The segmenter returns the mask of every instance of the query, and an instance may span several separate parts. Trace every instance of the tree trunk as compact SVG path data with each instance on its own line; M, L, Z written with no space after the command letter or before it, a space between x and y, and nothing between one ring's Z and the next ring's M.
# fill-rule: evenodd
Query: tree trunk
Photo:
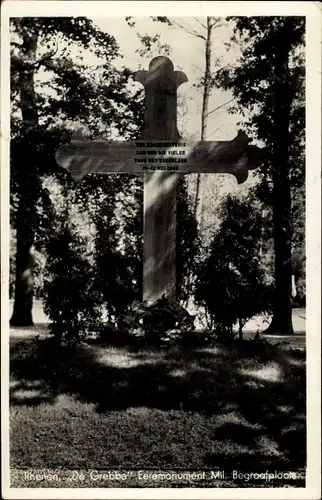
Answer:
M30 136L31 132L38 126L38 117L34 84L34 63L36 59L37 42L38 38L37 34L28 32L28 27L23 34L23 43L20 56L22 64L19 76L20 96L20 105L23 129L22 134L22 146L15 156L15 167L17 171L17 179L19 200L16 227L17 239L16 262L16 273L14 307L10 322L11 326L31 326L33 322L32 315L33 293L34 235L34 229L36 213L37 191L37 182L36 165L34 152L35 146Z
M239 336L239 340L242 341L243 339L243 322L239 319L238 325L239 324L238 332Z
M201 127L201 141L205 140L206 136L207 122L207 117L209 109L209 100L211 89L211 63L212 41L211 37L213 28L213 22L212 18L208 16L207 19L207 29L205 51L205 68L204 77L203 100L202 106ZM200 174L197 174L196 189L194 203L194 215L198 226L200 227L200 221L202 210L202 200L200 197L200 189L201 179ZM189 308L193 299L189 297L186 303L186 307ZM188 280L189 286L193 279L191 275Z
M12 316L9 323L13 326L29 326L33 325L32 313L33 295L33 275L34 253L33 243L34 237L34 231L30 225L30 207L26 206L26 196L20 196L17 218L17 239L16 262L16 275L15 286L14 307Z
M289 174L289 130L292 96L292 92L289 86L289 70L288 66L290 47L288 43L288 21L286 21L276 38L275 65L275 91L274 128L272 145L273 149L272 153L273 183L273 230L275 257L275 294L273 308L273 317L271 323L266 331L282 334L293 334L292 317L292 270L291 247L291 188Z
M213 26L212 25L212 19L208 15L207 20L207 33L205 51L205 69L204 78L203 101L202 107L201 128L201 141L204 141L206 137L207 121L207 117L209 109L209 100L211 88L211 63L212 41L211 39ZM196 191L194 208L194 212L197 222L199 217L200 217L202 204L199 197L200 189L200 174L198 174L197 177Z

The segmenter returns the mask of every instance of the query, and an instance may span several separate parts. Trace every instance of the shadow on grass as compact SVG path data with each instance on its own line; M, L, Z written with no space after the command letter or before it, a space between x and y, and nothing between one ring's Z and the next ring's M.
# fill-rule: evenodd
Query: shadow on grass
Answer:
M223 347L191 348L165 347L154 348L108 348L85 344L71 345L60 345L52 338L35 340L16 340L11 344L10 369L13 382L10 395L12 406L27 405L32 406L42 403L53 404L59 394L68 394L80 401L94 404L97 412L142 407L203 413L206 417L216 415L221 422L214 436L214 441L222 443L223 449L230 449L229 455L218 452L205 456L205 466L227 467L247 470L250 463L277 464L281 461L291 467L304 467L306 454L305 407L305 351L283 351L274 346L264 345L260 347L246 342L229 349Z

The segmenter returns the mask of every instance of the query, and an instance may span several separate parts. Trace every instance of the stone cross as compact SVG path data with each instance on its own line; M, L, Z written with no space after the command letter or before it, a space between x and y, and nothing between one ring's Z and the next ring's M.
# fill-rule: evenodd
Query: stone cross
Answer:
M203 141L195 142L183 140L177 129L177 88L189 80L182 71L175 71L172 62L167 57L159 56L150 61L149 69L136 72L135 79L145 87L145 126L141 137L134 141L89 141L84 139L80 133L75 133L70 144L62 146L56 153L57 163L70 170L74 180L80 180L86 175L92 173L135 173L143 176L144 188L143 267L143 300L152 303L164 295L170 300L175 300L176 270L176 187L180 175L188 173L232 173L237 179L238 183L244 182L248 175L248 170L257 168L261 162L261 152L257 147L249 145L249 140L245 132L239 132L236 138L231 141Z

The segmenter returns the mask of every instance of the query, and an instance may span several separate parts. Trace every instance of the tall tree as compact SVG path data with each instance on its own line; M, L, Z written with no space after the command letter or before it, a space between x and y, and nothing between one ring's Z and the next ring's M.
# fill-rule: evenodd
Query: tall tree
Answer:
M216 23L212 17L208 16L206 20L207 24L206 27L205 50L205 64L203 82L203 100L202 104L201 127L201 139L202 141L206 139L207 124L207 120L209 113L209 99L212 85L211 82L211 68L212 46L212 32L214 27ZM199 219L198 215L201 213L201 202L199 198L200 184L200 174L197 174L197 178L195 199L194 210L196 218Z
M39 187L37 181L34 165L35 160L31 143L29 138L33 131L38 125L38 115L34 83L34 77L38 37L38 31L31 29L30 23L22 24L15 20L15 26L19 28L19 33L21 37L20 60L14 60L17 69L17 82L19 89L19 96L22 124L21 132L24 139L20 144L24 164L17 171L18 215L16 221L17 240L15 298L14 308L10 323L17 326L27 326L32 324L33 273L35 209L35 201ZM17 163L18 159L14 157L13 162Z
M214 53L213 48L216 32L220 28L227 25L224 19L211 16L203 18L190 18L187 23L187 19L175 17L156 16L158 17L152 17L152 21L165 24L171 28L185 32L186 34L199 40L203 43L204 59L204 66L196 68L200 74L198 79L198 83L193 85L201 91L202 97L201 117L200 126L200 139L205 140L217 130L211 132L211 134L208 133L209 116L228 105L233 99L229 99L210 110L210 99L212 91L214 87L214 77L216 73L224 64L223 58ZM142 36L138 34L142 47L137 52L142 56L153 56L161 54L168 55L171 53L171 47L166 43L162 43L160 32L152 36L147 34ZM201 225L202 210L203 200L201 186L202 175L206 178L207 174L198 174L196 176L196 185L193 204L195 216L200 227ZM135 18L127 17L126 19L130 27L134 27L136 24ZM224 44L226 49L231 48L235 44L225 42ZM218 175L217 177L217 186L218 184Z
M54 160L55 152L61 143L65 142L74 122L86 124L94 134L99 134L108 127L115 126L122 133L128 130L129 115L135 109L135 99L130 99L126 89L126 83L130 74L129 70L116 71L111 62L119 53L117 44L114 38L96 28L92 21L85 18L12 18L11 22L11 102L12 106L11 169L11 191L16 195L17 207L12 222L15 226L17 235L16 274L14 308L10 323L17 326L27 326L32 324L33 276L33 259L35 236L37 225L37 204L41 191L40 175L59 170ZM92 59L99 61L91 65L83 62L83 56L86 52L92 54ZM38 78L39 72L50 77L48 82ZM115 104L123 109L116 120ZM80 54L75 56L75 48L79 50Z
M302 48L305 29L305 18L290 17L273 17L233 18L235 22L235 39L240 44L242 55L237 65L230 70L221 71L217 76L217 83L223 88L232 90L238 104L232 111L242 110L251 117L245 124L257 139L264 141L267 153L262 172L268 204L273 208L273 231L275 258L275 296L272 322L268 330L285 334L293 333L291 304L292 298L292 222L291 217L292 201L291 196L293 179L303 181L303 145L305 106L303 93L305 73Z
M201 126L200 137L202 141L207 139L208 135L208 128L209 116L231 102L231 99L210 110L209 105L212 90L214 87L214 76L223 63L219 57L214 55L213 48L213 43L216 30L226 25L224 19L210 16L204 18L193 18L189 23L178 18L158 17L152 18L156 21L167 24L171 27L179 29L191 36L203 41L204 59L204 66L200 70L202 75L197 86L201 90L202 94ZM196 179L196 186L194 200L194 212L196 218L200 226L202 210L201 182L201 174L197 174Z

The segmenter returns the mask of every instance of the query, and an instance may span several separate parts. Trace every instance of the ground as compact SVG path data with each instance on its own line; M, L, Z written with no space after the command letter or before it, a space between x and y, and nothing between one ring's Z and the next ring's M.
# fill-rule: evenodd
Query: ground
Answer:
M257 487L304 486L306 451L305 350L288 346L266 345L259 348L254 343L229 349L222 346L211 346L195 348L164 347L156 349L145 347L107 347L96 345L59 346L48 336L21 335L12 331L10 360L11 382L11 423L10 432L11 486L101 487L130 486ZM164 480L140 479L137 473L125 481L97 480L88 470L133 469L147 470L151 467L164 470L188 469L210 471L205 481L180 479ZM34 472L59 471L59 482L55 484L44 476L38 481L29 479L22 467ZM266 479L247 476L248 473L285 472L284 478ZM75 469L84 474L83 479L73 480L70 471ZM223 470L227 475L211 480L210 473ZM288 477L289 472L296 473L296 479ZM43 327L36 326L34 330L43 332ZM237 478L233 470L244 475Z

